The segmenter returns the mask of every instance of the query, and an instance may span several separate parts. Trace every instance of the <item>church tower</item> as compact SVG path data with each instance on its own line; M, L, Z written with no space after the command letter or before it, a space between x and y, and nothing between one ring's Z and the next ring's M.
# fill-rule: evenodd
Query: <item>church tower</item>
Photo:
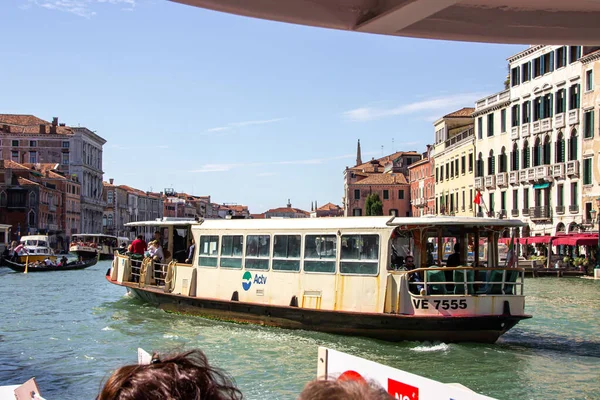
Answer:
M361 153L360 138L358 141L357 148L357 152L356 165L361 165L362 163Z

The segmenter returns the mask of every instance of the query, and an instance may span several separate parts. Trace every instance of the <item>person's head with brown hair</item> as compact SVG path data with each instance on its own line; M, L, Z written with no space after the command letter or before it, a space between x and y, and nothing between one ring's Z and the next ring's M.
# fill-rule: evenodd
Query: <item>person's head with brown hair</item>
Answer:
M155 353L150 364L144 365L129 365L119 368L109 377L96 400L228 400L242 400L244 395L236 388L232 379L224 372L214 367L210 366L206 357L201 350L193 350L184 353L167 356L161 360Z
M373 382L368 382L363 379L348 379L326 380L318 379L307 383L297 400L388 400L393 399L384 388Z

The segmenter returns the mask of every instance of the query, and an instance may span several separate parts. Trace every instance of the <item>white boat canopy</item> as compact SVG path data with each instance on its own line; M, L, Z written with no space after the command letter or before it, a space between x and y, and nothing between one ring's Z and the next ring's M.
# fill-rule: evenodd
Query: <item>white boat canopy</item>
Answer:
M311 26L396 36L477 42L524 44L546 44L597 45L600 38L600 1L594 0L390 0L383 1L376 0L170 0L188 5L245 16Z

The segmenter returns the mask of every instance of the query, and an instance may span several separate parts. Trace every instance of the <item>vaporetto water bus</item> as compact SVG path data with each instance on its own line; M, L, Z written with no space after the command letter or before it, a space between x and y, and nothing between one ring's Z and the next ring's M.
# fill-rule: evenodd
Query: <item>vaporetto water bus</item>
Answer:
M174 231L190 231L196 243L193 259L189 264L168 259L160 262L147 258L135 261L134 255L116 254L106 280L126 288L131 294L164 310L238 322L357 335L392 341L494 342L522 319L531 318L524 312L524 270L499 264L498 237L510 229L523 226L518 220L475 218L475 217L344 217L344 218L206 220L164 229L170 233L167 246L172 246ZM459 242L458 267L444 267L441 242ZM403 263L412 255L415 267ZM467 254L474 254L474 261L467 261ZM487 247L485 252L478 251L481 246Z
M99 259L113 259L114 252L119 246L119 241L120 239L115 236L102 234L73 234L69 249L69 252L77 255L84 259L94 258L99 256Z

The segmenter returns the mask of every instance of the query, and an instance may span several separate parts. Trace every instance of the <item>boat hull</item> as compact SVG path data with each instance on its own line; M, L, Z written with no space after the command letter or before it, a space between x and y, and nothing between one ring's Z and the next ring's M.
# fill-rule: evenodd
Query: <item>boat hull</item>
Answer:
M82 257L84 260L92 258L98 257L97 253L96 251L76 250L69 251L79 257ZM99 257L100 260L111 260L115 257L112 253L108 253L100 252Z
M68 264L65 266L46 266L30 267L27 269L27 273L40 272L64 271L85 269L94 265L97 263L97 259L93 258L82 262L76 262ZM3 265L9 268L16 272L25 272L25 265L13 262L5 259Z
M337 334L368 337L391 342L408 341L472 342L493 343L503 334L513 327L521 320L530 317L509 315L492 316L438 317L390 314L364 313L319 310L285 306L280 306L184 296L165 293L161 289L150 287L140 287L136 284L119 284L110 280L107 275L109 282L126 287L133 295L143 301L157 306L166 311L200 316L221 320L293 329L303 329Z

